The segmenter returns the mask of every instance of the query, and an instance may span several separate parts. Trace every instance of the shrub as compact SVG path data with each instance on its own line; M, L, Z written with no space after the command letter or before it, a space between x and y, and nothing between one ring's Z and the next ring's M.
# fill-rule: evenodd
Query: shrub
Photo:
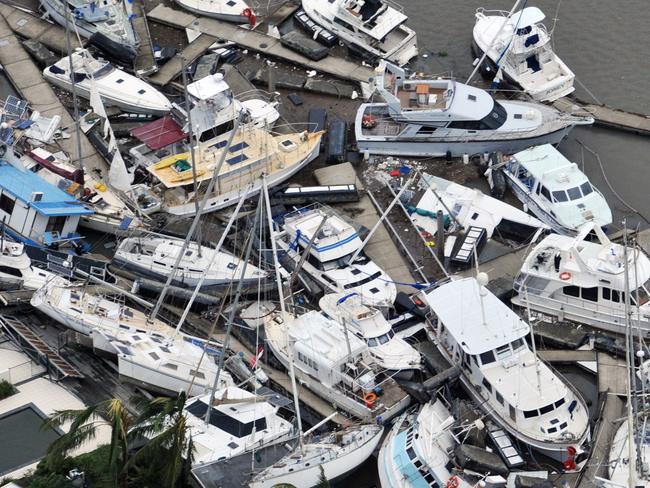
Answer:
M2 400L18 392L16 389L12 384L5 380L0 380L0 400Z

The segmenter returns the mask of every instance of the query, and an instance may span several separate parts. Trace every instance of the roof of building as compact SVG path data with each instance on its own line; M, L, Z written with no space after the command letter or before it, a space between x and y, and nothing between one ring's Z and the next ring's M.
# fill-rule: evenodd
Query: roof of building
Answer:
M465 278L444 284L425 294L428 303L435 314L467 354L476 355L509 343L528 334L530 327L494 295L485 288L480 286L475 278Z
M47 182L31 171L23 171L4 161L0 161L0 189L9 193L22 201L27 203L38 212L49 217L83 215L94 214L93 210L85 206L69 194ZM32 197L35 192L42 193L42 199L38 201L32 201Z

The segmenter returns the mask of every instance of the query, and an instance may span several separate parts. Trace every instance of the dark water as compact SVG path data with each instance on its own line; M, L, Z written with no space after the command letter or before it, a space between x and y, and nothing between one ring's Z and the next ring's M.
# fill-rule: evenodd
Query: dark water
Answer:
M599 101L616 108L650 114L650 58L646 47L650 45L647 0L627 0L623 2L614 2L583 0L537 0L526 5L539 7L547 16L545 23L549 31L558 12L553 36L555 51L576 74L576 96L587 101L593 101L591 94ZM401 1L409 18L409 24L418 34L421 57L413 65L418 70L436 73L450 73L464 82L473 70L470 46L475 12L478 7L509 10L514 2L499 0L488 2L484 0L405 0ZM583 160L580 141L599 154L606 175L612 187L627 203L650 219L650 194L647 189L650 178L650 138L607 129L581 127L573 131L559 148L569 159L581 165ZM591 180L605 195L613 211L615 226L627 215L629 226L635 226L638 221L643 227L649 224L633 213L617 198L604 180L600 165L592 155L584 150L584 170Z

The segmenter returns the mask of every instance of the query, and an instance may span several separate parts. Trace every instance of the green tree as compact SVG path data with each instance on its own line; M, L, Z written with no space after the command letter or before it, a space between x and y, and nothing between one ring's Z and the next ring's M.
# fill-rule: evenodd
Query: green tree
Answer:
M65 410L56 412L51 418L44 423L44 427L60 427L66 423L71 422L68 432L57 439L49 446L46 455L46 462L53 471L60 467L68 454L96 437L99 425L108 425L111 430L111 440L109 445L108 466L108 473L106 473L113 481L114 486L124 488L128 487L128 476L127 467L129 459L129 431L134 425L135 420L119 399L110 399L80 410Z
M331 488L329 481L326 476L322 465L320 465L319 468L320 472L318 482L315 488Z

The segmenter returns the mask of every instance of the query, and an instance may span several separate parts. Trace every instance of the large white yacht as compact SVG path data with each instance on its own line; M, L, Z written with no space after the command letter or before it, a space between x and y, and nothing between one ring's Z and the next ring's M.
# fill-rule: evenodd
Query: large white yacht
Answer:
M442 283L418 296L430 307L428 333L442 354L453 364L460 368L462 384L473 399L490 417L516 439L552 458L563 462L569 458L568 448L576 449L578 465L583 461L586 444L590 439L589 414L586 404L577 390L553 371L530 350L526 342L531 328L485 287L488 276L480 272L477 278L468 278Z
M551 234L539 243L529 254L515 280L514 287L516 294L511 300L515 304L556 317L560 320L569 320L586 324L615 333L625 334L625 289L630 290L631 322L643 331L644 335L650 335L650 259L640 248L628 247L626 262L624 245L612 243L599 226L591 224L583 227L578 235L574 237ZM628 269L628 285L626 289L625 277L626 263Z
M150 235L145 237L131 237L123 239L116 250L113 261L117 265L160 281L166 281L174 268L174 264L184 244L182 239L159 235ZM204 272L206 272L203 282L204 288L226 286L241 279L242 260L225 251L219 251L207 246L200 246L195 242L190 242L180 261L172 284L176 286L193 287L200 281ZM267 273L248 262L246 269L246 275L243 279L247 285L255 285L267 277Z
M352 334L346 334L342 326L334 320L317 311L311 311L294 318L288 314L283 317L281 312L275 311L264 316L264 329L267 342L273 353L285 368L289 369L290 352L293 353L295 374L302 384L343 411L359 419L382 422L395 416L408 406L410 398L399 386L392 377L376 372L365 341Z
M421 369L421 357L419 352L402 338L396 336L391 324L378 309L367 306L359 294L354 292L350 293L327 294L320 299L319 304L321 310L344 327L348 327L349 331L367 343L370 354L375 362L382 368L404 379L410 379L414 372Z
M585 174L550 144L530 148L512 155L503 168L507 183L521 202L543 222L557 232L562 234L575 235L583 225L592 222L602 228L612 223L612 213L602 193L591 184Z
M309 253L301 268L325 290L335 293L358 293L367 305L378 307L391 307L396 297L396 286L388 275L363 253L359 253L353 263L349 261L362 246L362 241L356 229L330 207L318 204L296 210L284 216L283 232L277 234L277 245L296 265L301 262L302 254L310 244ZM321 227L324 217L326 222Z
M209 405L209 394L187 400L185 409L189 431L195 448L193 459L193 468L230 458L268 446L284 442L294 438L296 434L292 424L278 414L278 408L262 397L237 387L234 386L215 392L208 425L205 420Z
M128 16L133 12L129 12L131 2L127 2L123 0L103 0L99 3L95 0L40 0L40 3L52 20L65 28L67 22L74 22L76 29L80 36L87 38L93 43L112 56L124 61L131 61L135 58L139 41Z
M536 101L553 101L574 92L574 74L554 52L552 47L551 36L542 22L546 16L538 7L527 7L509 16L505 11L478 9L475 15L476 21L473 32L475 54L480 56L486 52L492 75L496 75L500 68L507 80L518 85Z
M26 289L33 290L38 290L49 282L57 282L61 284L65 284L65 279L49 271L35 267L32 263L30 258L25 251L24 244L12 241L3 235L0 239L0 283L4 286L19 286Z
M407 75L405 70L389 63L380 63L376 71L374 88L384 102L362 104L358 110L355 122L355 134L359 150L366 153L425 157L450 155L454 156L480 154L498 151L506 153L514 153L534 145L560 142L574 126L593 124L593 117L563 113L552 107L538 103L513 100L496 100L485 90L460 83L452 79L434 79Z
M350 49L370 58L374 61L386 59L402 66L418 54L417 39L416 33L404 24L408 18L403 12L403 8L390 0L302 0L302 6L306 14L316 23L339 37Z
M73 85L72 81L74 78L74 87L78 95L87 99L91 98L91 83L95 84L104 105L109 106L116 106L127 112L140 113L155 115L163 115L171 110L171 102L158 90L144 81L117 68L107 61L93 58L87 49L77 49L70 57L66 56L53 65L46 67L43 71L44 78L53 84L71 92ZM72 61L72 73L70 66Z

